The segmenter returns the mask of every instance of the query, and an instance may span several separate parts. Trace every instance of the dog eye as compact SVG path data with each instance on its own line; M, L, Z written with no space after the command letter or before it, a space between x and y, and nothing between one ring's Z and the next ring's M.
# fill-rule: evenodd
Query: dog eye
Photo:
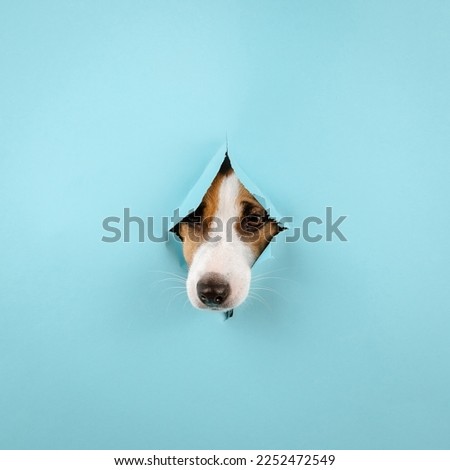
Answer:
M251 214L243 218L241 224L242 228L246 231L255 231L262 227L263 226L265 222L265 218L263 216L256 214Z

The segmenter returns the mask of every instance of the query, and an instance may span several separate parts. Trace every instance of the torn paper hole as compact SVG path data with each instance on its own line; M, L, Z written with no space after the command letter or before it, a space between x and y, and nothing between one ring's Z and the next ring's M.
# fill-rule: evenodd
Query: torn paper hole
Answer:
M211 159L201 175L197 181L180 204L178 210L178 215L182 218L191 213L198 207L204 196L210 187L212 182L216 176L224 160L227 150L224 144ZM271 201L251 179L247 175L238 164L239 158L235 153L231 157L231 164L236 175L243 185L257 200L267 211L274 220L280 220L280 215ZM182 243L178 236L171 232L169 235L168 248L177 258L181 266L186 266L186 261L183 255L182 247ZM255 264L259 265L264 262L273 258L273 250L270 242L262 253L257 259Z

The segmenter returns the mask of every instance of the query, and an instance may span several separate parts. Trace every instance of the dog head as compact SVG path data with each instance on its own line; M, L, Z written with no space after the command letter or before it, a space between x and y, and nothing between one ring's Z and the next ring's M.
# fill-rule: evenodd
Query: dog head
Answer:
M187 282L188 297L193 306L202 309L225 311L235 308L245 300L249 292L252 266L275 235L284 229L271 217L265 209L243 185L235 174L227 153L223 163L197 209L190 213L171 229L183 241L183 255L189 267Z

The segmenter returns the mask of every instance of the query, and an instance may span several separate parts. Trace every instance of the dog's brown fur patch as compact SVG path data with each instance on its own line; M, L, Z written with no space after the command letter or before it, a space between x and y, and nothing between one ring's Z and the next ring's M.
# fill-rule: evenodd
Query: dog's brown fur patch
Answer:
M183 254L187 264L191 265L194 256L201 244L208 241L208 235L212 221L218 212L220 188L224 180L234 173L234 172L227 154L218 172L204 196L200 205L191 215L195 215L195 221L190 220L189 215L172 229L179 235L183 242ZM255 262L270 242L283 228L279 226L277 222L269 217L265 209L249 191L239 182L239 192L236 201L225 201L231 204L235 204L239 210L238 219L234 222L234 226L241 240L248 244L253 252ZM249 209L251 214L261 216L264 220L264 225L254 231L246 231L243 227L243 221L247 214Z
M190 224L187 222L180 222L179 229L179 234L183 241L183 254L188 265L192 263L193 256L201 244L205 241L208 230L208 225L217 212L219 201L219 193L221 184L224 178L228 177L233 171L231 167L225 171L222 171L223 163L221 168L208 189L203 198L201 203L202 209L202 220L197 224Z
M270 242L282 229L275 220L268 218L267 221L262 228L254 232L248 232L243 229L242 223L236 224L237 231L243 241L245 241L251 248L255 257L255 261L259 257ZM267 213L265 209L249 191L241 184L241 188L238 198L241 209L240 214L240 223L245 216L243 209L246 205L252 207L251 213L261 216L267 216Z

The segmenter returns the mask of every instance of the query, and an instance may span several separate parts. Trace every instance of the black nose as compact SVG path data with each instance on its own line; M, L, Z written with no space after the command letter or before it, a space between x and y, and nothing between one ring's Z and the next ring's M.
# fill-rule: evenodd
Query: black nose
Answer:
M230 287L227 281L222 276L214 274L204 276L197 284L197 294L202 303L211 308L218 308L225 302L230 292Z

